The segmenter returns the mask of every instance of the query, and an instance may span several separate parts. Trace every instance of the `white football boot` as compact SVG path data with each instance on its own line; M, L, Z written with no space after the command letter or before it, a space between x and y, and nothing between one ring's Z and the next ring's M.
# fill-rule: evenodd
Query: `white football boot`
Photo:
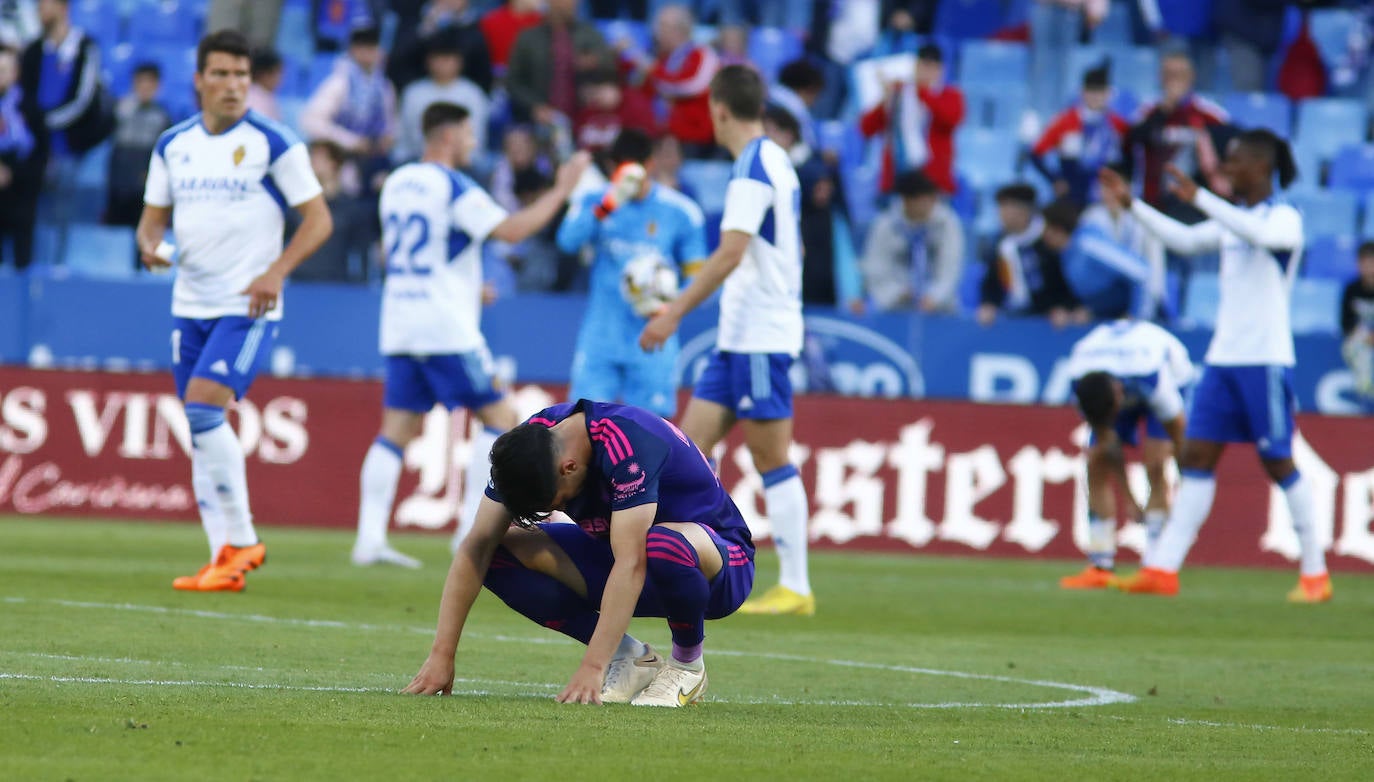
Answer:
M376 547L366 547L355 545L352 551L351 558L352 563L357 566L370 566L378 564L387 564L409 569L419 569L422 565L421 561L417 559L404 554L384 544Z
M706 692L708 681L704 665L698 668L685 668L671 659L657 674L647 688L632 700L631 704L636 706L681 707L700 702Z
M601 694L602 703L629 703L653 682L658 672L668 664L652 647L646 644L646 652L638 657L622 656L614 657L608 666Z

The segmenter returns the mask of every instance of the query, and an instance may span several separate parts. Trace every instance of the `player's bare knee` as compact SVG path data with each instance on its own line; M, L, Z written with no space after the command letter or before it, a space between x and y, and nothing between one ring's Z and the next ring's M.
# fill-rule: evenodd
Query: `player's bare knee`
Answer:
M1187 470L1214 471L1222 453L1222 446L1218 443L1190 440L1185 442L1179 460L1180 468Z
M187 385L183 401L187 404L195 403L220 407L227 407L234 397L233 390L222 384L203 378L191 378Z
M1268 477L1276 484L1283 484L1297 469L1295 462L1290 458L1271 458L1261 457L1261 463Z

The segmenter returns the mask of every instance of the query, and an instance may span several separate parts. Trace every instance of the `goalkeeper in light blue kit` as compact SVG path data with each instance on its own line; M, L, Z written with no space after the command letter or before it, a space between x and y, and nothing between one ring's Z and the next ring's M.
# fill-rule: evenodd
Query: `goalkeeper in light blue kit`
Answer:
M571 208L557 232L557 243L563 252L574 253L590 243L595 249L589 301L577 342L571 373L570 397L614 401L648 409L668 419L674 415L676 404L674 371L679 348L675 337L663 350L649 354L637 345L638 336L659 303L673 298L677 292L673 280L688 276L694 269L688 265L707 257L702 210L690 199L672 188L652 182L644 170L652 153L653 141L640 130L626 129L619 134L609 152L616 170L608 187L590 193Z

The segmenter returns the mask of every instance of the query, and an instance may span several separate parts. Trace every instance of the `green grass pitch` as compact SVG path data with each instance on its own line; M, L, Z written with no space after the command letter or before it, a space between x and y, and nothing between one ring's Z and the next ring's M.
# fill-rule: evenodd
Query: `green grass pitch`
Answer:
M198 526L1 518L0 531L0 778L76 780L623 779L749 779L1342 780L1374 780L1374 578L1339 576L1333 604L1311 607L1284 604L1292 572L1194 569L1185 573L1182 596L1172 599L1058 591L1054 580L1079 564L816 553L812 564L820 611L814 618L735 617L707 625L711 691L701 707L670 711L558 705L551 698L577 666L581 648L522 619L487 594L480 599L458 657L459 697L421 698L397 695L425 657L448 555L442 536L396 535L396 545L425 559L424 570L356 569L347 564L350 533L265 528L270 557L242 594L181 594L169 588L172 576L193 570L206 551ZM636 620L638 636L666 647L667 629L658 620ZM777 563L763 551L760 582L768 584Z

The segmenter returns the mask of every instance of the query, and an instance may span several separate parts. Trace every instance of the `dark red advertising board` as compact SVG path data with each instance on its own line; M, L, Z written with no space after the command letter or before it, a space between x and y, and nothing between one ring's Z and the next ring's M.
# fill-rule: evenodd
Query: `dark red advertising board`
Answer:
M796 459L811 494L811 533L818 545L973 555L1074 557L1087 536L1081 450L1085 434L1075 414L1067 408L981 405L972 403L820 397L798 398ZM196 507L190 490L187 425L167 375L42 371L0 367L0 513L193 521ZM373 381L261 379L231 417L246 449L254 514L262 524L351 527L356 517L358 468L378 425L381 387ZM1374 419L1300 416L1296 459L1316 488L1318 525L1328 542L1332 569L1374 570ZM1297 551L1282 498L1264 479L1249 448L1229 452L1219 472L1216 507L1190 559L1192 563L1287 566ZM394 516L397 526L432 529L451 527L458 509L467 448L466 421L436 411L427 416L423 435L406 451L406 471ZM766 535L760 482L737 439L720 453L724 482L760 536ZM557 389L519 388L516 402L526 414L554 400ZM1144 530L1129 524L1120 532L1123 547L1139 550ZM1143 472L1132 475L1143 497Z

